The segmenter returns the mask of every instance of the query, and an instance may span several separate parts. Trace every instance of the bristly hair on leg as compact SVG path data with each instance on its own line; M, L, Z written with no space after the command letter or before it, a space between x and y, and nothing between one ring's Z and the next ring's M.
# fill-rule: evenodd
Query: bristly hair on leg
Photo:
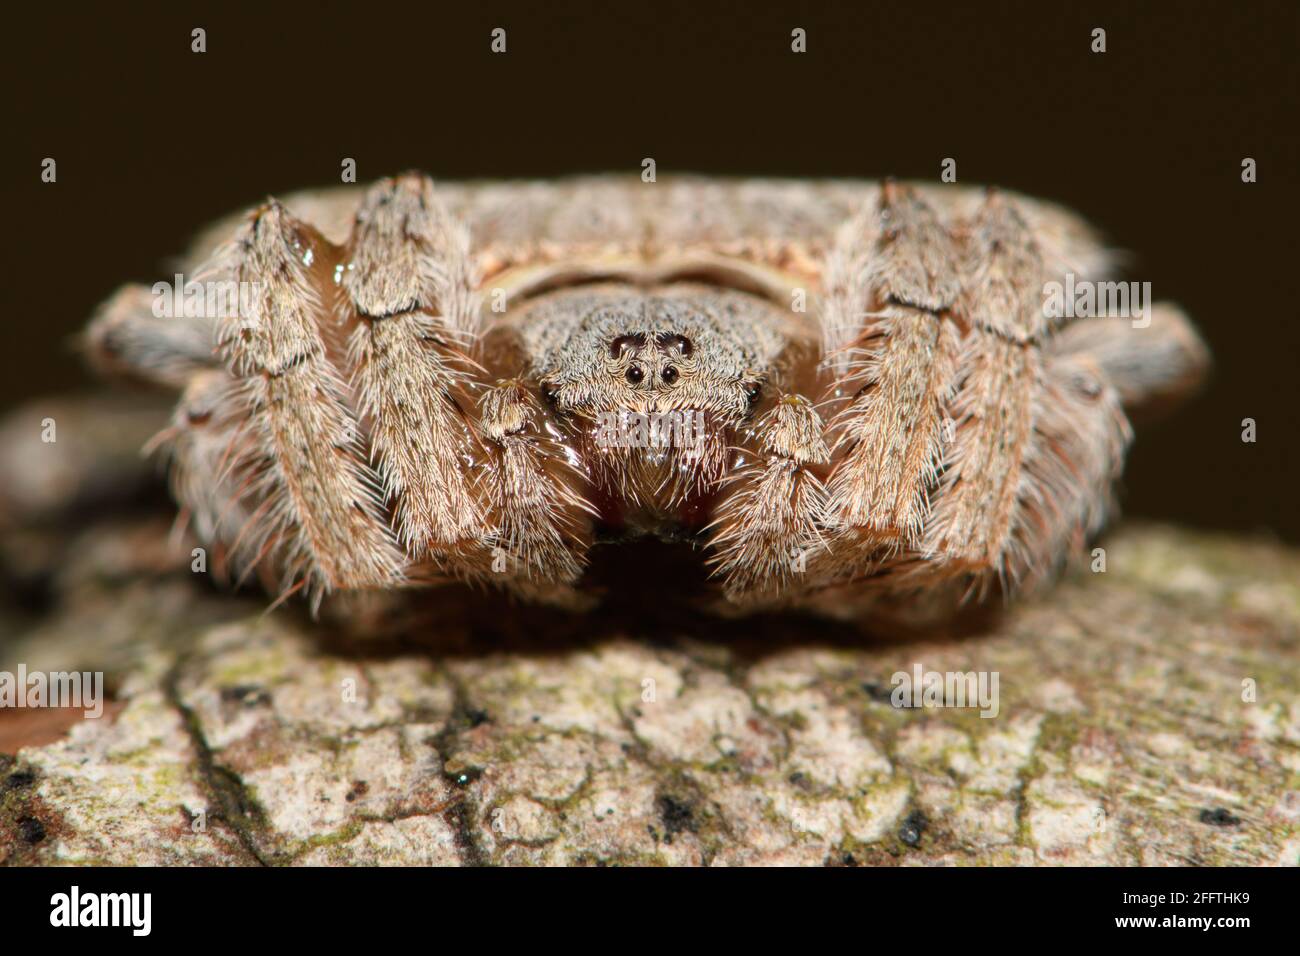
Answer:
M295 586L298 573L306 576L314 607L333 588L391 587L401 582L404 560L383 518L378 479L366 464L360 443L360 427L345 400L345 386L329 358L320 327L329 316L307 272L315 244L308 228L293 219L274 201L257 212L236 241L234 277L258 291L249 304L250 313L221 321L218 348L238 380L252 455L241 455L241 470L255 475L255 493L273 502L265 517L284 553L275 563L288 569L284 588Z

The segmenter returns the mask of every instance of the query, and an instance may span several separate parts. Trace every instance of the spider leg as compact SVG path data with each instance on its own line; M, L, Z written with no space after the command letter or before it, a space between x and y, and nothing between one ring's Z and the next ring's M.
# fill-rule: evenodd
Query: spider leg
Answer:
M873 460L907 462L906 469L894 467L888 488L906 488L914 480L910 500L893 497L895 524L906 533L895 547L871 551L858 542L836 557L840 573L894 595L953 583L984 591L995 581L1011 588L1043 579L1103 524L1130 435L1118 392L1109 382L1101 361L1084 350L1046 351L1053 337L1041 300L1054 256L1041 248L1014 204L992 192L968 220L953 224L952 263L961 286L949 309L930 323L951 320L956 346L947 380L933 376L942 367L933 354L893 348L898 329L884 329L886 341L867 354L868 386L842 414L866 438L836 462L831 482L833 521L838 491L854 487L880 489L879 478L858 478L844 470L867 467L863 448L887 448ZM874 397L869 383L887 378L931 384L929 388L892 386L893 391ZM873 401L891 417L869 417ZM920 503L901 513L896 505L907 500ZM886 367L901 361L906 367L892 372ZM868 325L863 338L881 334ZM876 274L888 274L888 265L875 267ZM897 523L899 514L910 516L910 523Z
M272 568L260 559L268 545L273 545L278 533L270 522L252 520L255 509L262 507L248 493L247 455L252 451L241 429L242 398L238 382L222 369L213 369L193 376L177 402L170 427L154 438L150 446L160 448L167 463L171 490L181 508L177 528L188 524L209 552L210 571L222 579L257 571L264 585L274 587Z
M339 306L342 329L351 329L347 352L352 387L369 434L372 453L388 501L392 502L399 539L414 558L441 553L484 539L487 528L465 464L483 458L482 448L461 393L472 384L472 370L462 350L471 343L475 306L466 237L441 209L427 177L410 175L380 182L370 189L357 214L341 273L345 301Z
M1015 205L991 192L963 234L963 290L955 310L967 329L963 339L955 391L949 406L941 470L920 548L925 569L937 575L972 574L984 588L992 577L1017 579L1025 570L1012 552L1026 493L1032 498L1037 491L1025 471L1025 460L1040 437L1034 432L1045 382L1041 345L1049 330L1042 306L1043 283L1048 271L1042 252Z
M966 287L960 307L971 327L963 347L962 378L952 407L955 426L923 544L923 561L934 574L966 573L981 590L995 577L1010 589L1043 581L1098 531L1114 507L1113 487L1132 436L1125 409L1146 409L1169 401L1194 386L1208 364L1208 352L1182 313L1170 305L1155 305L1147 322L1125 318L1088 318L1054 331L1042 308L1044 281L1057 257L1039 245L1012 204L991 193L969 229Z
M1118 391L1110 385L1100 367L1085 356L1050 356L1045 359L1042 386L1035 394L1034 425L1017 486L1017 504L1005 558L1012 582L1031 586L1051 576L1067 559L1080 553L1087 539L1098 532L1114 509L1114 490L1132 434Z
M1113 505L1113 489L1132 435L1121 406L1122 397L1096 356L1083 349L1062 349L1043 307L1044 283L1060 265L1050 250L1044 250L1012 202L992 192L964 229L963 292L956 311L969 328L963 342L957 388L950 407L952 429L921 547L895 577L899 585L910 586L956 576L982 592L995 581L1007 589L1029 586L1047 578L1100 529Z
M215 320L206 316L166 315L172 305L170 294L156 294L149 286L134 284L121 287L99 308L79 342L91 364L99 373L111 377L137 380L180 390L194 373L219 366L214 354Z
M960 333L949 313L959 291L956 246L933 212L909 188L885 184L875 216L851 221L832 256L826 306L828 359L837 378L835 391L846 403L832 420L834 462L828 485L827 518L836 562L857 569L884 555L912 548L919 542L927 510L927 492L940 460L944 409L955 380Z
M472 357L480 345L475 271L467 231L441 205L427 176L412 174L382 181L370 190L358 211L340 275L346 298L339 312L344 328L351 327L346 360L386 499L392 503L399 538L415 562L432 562L433 570L461 578L499 581L533 596L568 585L580 576L586 546L585 502L577 488L577 477L545 428L544 414L531 390L515 378L484 387Z
M747 436L746 462L725 479L714 512L709 545L715 554L709 562L722 580L724 593L732 602L751 605L771 603L799 592L810 558L827 547L819 527L826 508L826 490L818 473L830 460L823 424L812 403L798 394L781 395L770 410L760 417Z
M331 344L322 330L327 327L330 289L328 270L334 247L273 200L256 211L212 266L251 290L239 316L220 321L217 344L237 382L243 423L234 449L233 473L247 477L250 494L268 504L262 516L267 555L274 551L287 590L305 583L316 605L329 590L393 586L402 580L405 559L384 518L378 479L362 456L360 424L347 402L347 390L331 355Z
M1102 317L1083 319L1070 324L1050 341L1047 349L1053 354L1067 356L1086 356L1097 365L1117 391L1126 411L1136 415L1163 408L1194 391L1204 378L1209 366L1209 351L1181 309L1169 303L1157 303L1151 309L1148 323L1130 318Z

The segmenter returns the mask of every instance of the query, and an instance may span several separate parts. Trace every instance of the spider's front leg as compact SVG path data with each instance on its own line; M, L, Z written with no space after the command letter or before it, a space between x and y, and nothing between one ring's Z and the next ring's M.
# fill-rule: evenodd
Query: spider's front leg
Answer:
M886 591L903 592L963 581L981 591L997 580L1012 586L1044 576L1103 522L1130 433L1114 389L1087 358L1043 355L1052 330L1042 307L1044 282L1053 275L1033 232L1013 203L992 192L972 217L945 225L909 191L884 187L872 242L858 266L829 284L830 293L865 306L869 320L848 347L850 358L840 388L849 402L839 416L829 516L836 553L832 574L842 579L868 577Z
M387 500L392 502L400 540L414 560L431 559L434 570L469 579L498 581L536 597L569 585L580 576L590 533L579 478L546 430L543 411L533 391L519 379L504 379L487 386L478 381L483 368L470 356L478 344L478 303L468 233L442 209L426 176L408 175L373 186L358 212L341 280L348 297L343 324L351 329L347 361Z
M274 200L257 211L212 268L233 278L240 288L240 312L221 321L217 344L235 381L233 403L237 424L228 460L229 474L238 477L239 498L253 509L241 538L249 533L265 542L252 559L254 565L270 554L282 570L288 591L305 585L317 601L326 590L389 587L401 581L405 560L386 523L382 502L363 456L358 425L332 352L324 293L328 291L318 257L329 245Z
M835 379L830 400L839 406L830 423L835 437L825 516L830 549L817 563L818 578L867 574L884 562L919 548L928 510L928 492L942 459L943 430L947 405L956 381L961 331L951 312L960 290L957 245L933 212L912 190L888 182L882 189L878 207L844 225L826 269L823 322L827 363Z
M170 428L156 440L170 458L172 487L201 541L214 549L214 570L254 571L285 595L305 587L316 604L328 592L392 587L454 578L496 581L538 598L555 600L581 571L588 527L580 479L550 438L532 393L506 381L485 387L474 359L478 305L468 235L439 205L428 178L413 175L380 182L366 194L342 249L273 200L250 214L232 239L199 269L195 279L237 284L239 309L225 317L156 318L145 287L126 287L101 310L85 341L100 367L184 390Z
M1076 388L1086 371L1059 368L1043 359L1042 345L1050 329L1042 308L1042 288L1049 274L1042 251L1015 206L992 191L970 221L955 226L961 236L958 273L962 287L952 312L964 329L950 400L946 405L940 476L916 556L904 564L903 582L967 575L982 588L995 578L1016 581L1028 572L1046 571L1064 545L1061 537L1079 516L1080 499L1107 489L1128 437L1125 423L1106 414L1069 419ZM1052 489L1044 489L1042 476L1058 471L1053 455L1069 448L1072 455L1084 455L1074 487L1054 473ZM1101 394L1099 385L1085 400L1111 407L1113 396ZM1096 434L1081 439L1075 427L1095 426Z
M337 310L339 337L346 338L346 366L387 500L392 503L399 540L413 556L437 552L486 537L484 518L465 463L483 456L463 395L473 386L473 367L464 350L473 341L475 308L467 238L441 211L428 180L415 175L380 182L369 190L358 211L342 262L336 269L342 292Z
M1011 587L1043 579L1104 523L1131 433L1122 406L1178 390L1195 378L1202 349L1186 322L1169 308L1158 307L1146 338L1125 335L1117 320L1082 320L1058 334L1043 309L1044 282L1059 275L1014 203L993 192L973 215L945 229L915 197L884 188L873 243L855 259L842 253L827 281L832 318L854 306L871 319L848 342L838 387L846 406L835 420L839 430L828 511L832 556L825 562L833 579L870 579L886 591L905 592L963 582L981 591L995 581Z
M967 327L950 414L952 425L919 556L898 578L905 585L961 576L980 591L995 581L1010 589L1040 583L1082 550L1114 510L1114 490L1132 434L1125 410L1172 398L1199 380L1207 354L1191 326L1174 307L1157 305L1146 324L1124 317L1080 319L1064 327L1043 310L1045 282L1062 278L1014 203L992 192L970 221L960 226L963 236L963 289L956 312Z

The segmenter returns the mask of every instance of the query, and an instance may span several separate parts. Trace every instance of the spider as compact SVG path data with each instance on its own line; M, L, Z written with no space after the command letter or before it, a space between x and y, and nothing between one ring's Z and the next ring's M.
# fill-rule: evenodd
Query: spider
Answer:
M237 290L238 307L166 316L159 287L124 286L100 309L85 337L98 367L180 390L173 423L158 439L183 516L225 569L257 574L283 597L303 589L315 608L329 592L427 586L456 580L492 583L534 602L578 602L593 543L649 536L693 542L705 551L719 604L739 612L776 606L849 607L917 595L1011 593L1050 578L1105 522L1131 434L1126 411L1185 394L1206 368L1207 350L1178 308L1156 303L1141 322L1129 316L1060 319L1044 308L1044 288L1066 276L1077 285L1108 277L1111 258L1085 223L1057 206L992 190L918 184L682 178L656 183L602 176L546 182L439 184L412 172L375 184L274 199L202 236L191 258L193 283Z

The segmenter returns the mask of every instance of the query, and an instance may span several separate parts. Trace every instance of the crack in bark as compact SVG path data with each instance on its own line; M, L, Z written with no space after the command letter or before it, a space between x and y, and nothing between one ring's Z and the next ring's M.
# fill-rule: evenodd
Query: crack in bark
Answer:
M200 775L221 811L219 820L230 828L240 845L257 864L264 866L271 865L254 838L254 829L259 825L253 817L262 813L238 774L217 762L214 754L203 733L198 715L182 701L179 689L180 672L189 660L188 655L182 655L172 666L162 681L162 687L167 700L180 716L183 727L195 751Z
M445 674L453 690L453 707L442 730L433 736L432 741L442 763L442 776L452 788L472 786L473 779L463 781L445 769L455 750L462 732L476 725L474 715L482 713L481 709L473 707L462 681L452 674ZM452 828L453 839L461 864L467 866L488 866L493 862L474 828L479 806L467 788L460 795L454 795L449 805L442 813L442 818Z

